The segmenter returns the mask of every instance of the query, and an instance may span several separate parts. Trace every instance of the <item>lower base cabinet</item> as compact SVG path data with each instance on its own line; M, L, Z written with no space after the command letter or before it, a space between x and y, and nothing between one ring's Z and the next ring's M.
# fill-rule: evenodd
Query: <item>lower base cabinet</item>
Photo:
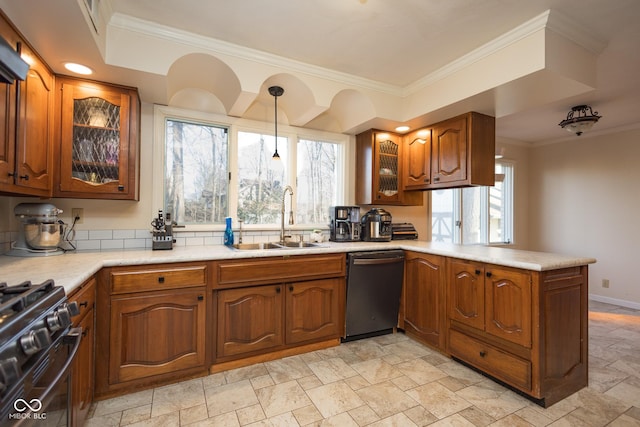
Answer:
M316 280L222 290L217 292L217 357L222 359L240 355L249 355L313 341L340 337L343 328L342 323L343 315L344 279L333 278Z
M94 355L95 319L94 312L96 285L96 278L91 278L69 296L69 301L76 302L81 313L73 318L73 326L82 328L80 345L72 367L71 402L71 426L83 426L88 415L90 407L93 401L94 383Z
M96 386L96 396L105 397L151 386L208 372L209 362L207 346L207 300L208 264L194 263L184 263L171 266L155 265L132 267L116 267L104 269L100 272L101 283L99 287Z

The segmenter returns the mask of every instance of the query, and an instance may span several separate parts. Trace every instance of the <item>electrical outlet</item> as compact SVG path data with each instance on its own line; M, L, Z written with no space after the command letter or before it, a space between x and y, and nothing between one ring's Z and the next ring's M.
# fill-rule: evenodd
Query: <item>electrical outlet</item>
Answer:
M72 208L72 224L75 219L75 224L81 224L83 223L84 215L83 208Z
M609 284L609 279L603 279L602 282L602 287L605 288L609 288L610 282Z

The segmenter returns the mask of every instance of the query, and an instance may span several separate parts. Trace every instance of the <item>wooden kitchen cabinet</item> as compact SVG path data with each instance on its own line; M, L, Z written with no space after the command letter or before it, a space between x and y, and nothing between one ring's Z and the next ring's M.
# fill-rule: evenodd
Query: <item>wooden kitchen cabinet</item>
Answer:
M403 178L403 146L401 137L396 134L372 129L357 135L356 140L356 204L399 205L423 205L423 196L419 193L404 191Z
M217 357L224 357L276 348L284 344L284 333L282 289L283 285L277 285L257 286L219 291L217 295Z
M405 275L403 293L403 328L407 334L442 351L445 351L446 323L446 309L445 305L446 291L446 262L444 257L416 252L405 251Z
M346 263L344 254L324 254L312 256L276 257L251 260L247 259L219 262L216 267L214 290L217 314L216 363L289 349L302 345L327 341L339 342L339 338L344 332L345 277Z
M133 88L89 81L63 76L56 78L56 91L59 97L56 121L56 134L59 159L54 190L54 195L58 197L139 200L139 194L139 139L140 103L137 90Z
M180 263L173 265L157 265L105 268L100 273L98 312L98 325L96 387L96 395L107 396L121 391L144 387L191 375L201 375L208 371L209 361L207 341L207 312L209 269L207 263Z
M20 45L21 55L29 64L30 68L24 81L17 81L13 85L0 84L0 193L46 197L51 197L52 183L53 154L52 150L54 98L54 75L45 63L4 17L0 15L0 34L13 47Z
M587 292L588 285L587 266L582 266L542 272L524 270L450 258L448 264L447 314L448 318L447 348L450 355L527 394L544 406L550 405L587 386L587 325L588 321Z
M404 190L424 190L473 186L492 186L495 182L495 118L474 112L470 112L405 135L403 144L406 148L403 186Z
M73 318L73 326L82 328L81 342L72 369L71 405L71 426L82 426L88 415L89 410L93 400L94 382L94 364L95 314L96 278L91 278L69 296L69 300L76 302L81 313Z

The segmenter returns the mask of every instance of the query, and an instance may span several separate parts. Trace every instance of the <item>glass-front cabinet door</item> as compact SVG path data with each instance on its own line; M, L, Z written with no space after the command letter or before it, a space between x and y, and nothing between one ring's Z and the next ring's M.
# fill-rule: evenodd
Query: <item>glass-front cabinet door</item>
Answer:
M137 156L139 108L137 93L133 90L74 80L61 83L62 104L60 119L60 167L59 184L56 189L56 195L70 197L120 199L137 200Z

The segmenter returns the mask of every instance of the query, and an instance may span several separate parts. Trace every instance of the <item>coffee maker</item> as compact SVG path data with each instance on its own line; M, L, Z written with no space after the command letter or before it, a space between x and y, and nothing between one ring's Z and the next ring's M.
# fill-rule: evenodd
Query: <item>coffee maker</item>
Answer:
M390 241L392 237L392 217L390 213L381 208L373 208L361 217L361 237L363 241Z
M332 206L329 213L330 221L330 241L341 242L359 241L361 228L360 223L360 210L358 206Z

